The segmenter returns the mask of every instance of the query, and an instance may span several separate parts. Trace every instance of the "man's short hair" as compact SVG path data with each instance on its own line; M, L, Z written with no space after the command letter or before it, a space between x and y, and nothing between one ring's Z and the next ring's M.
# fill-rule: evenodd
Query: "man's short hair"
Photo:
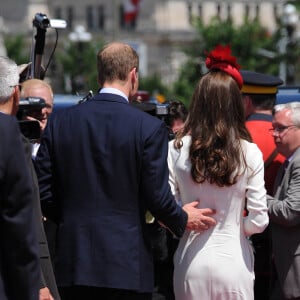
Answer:
M136 68L138 72L139 64L139 58L137 52L129 45L124 43L116 42L112 42L103 47L98 53L97 57L98 75L98 79L101 88L105 81L112 82L116 80L125 81L130 71L134 68Z
M0 102L3 103L7 101L11 96L13 92L15 85L16 87L19 83L19 76L18 67L16 63L12 60L9 58L4 56L0 56Z

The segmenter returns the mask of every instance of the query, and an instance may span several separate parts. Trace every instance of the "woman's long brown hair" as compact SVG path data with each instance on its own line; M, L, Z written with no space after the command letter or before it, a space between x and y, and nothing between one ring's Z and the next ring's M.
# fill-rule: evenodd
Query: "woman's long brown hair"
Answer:
M175 140L175 147L180 148L182 144L181 140L183 136L187 134L191 136L191 144L189 152L191 163L191 174L194 181L198 183L208 182L220 186L229 186L235 184L241 168L246 166L245 159L242 154L241 143L241 139L251 141L251 137L245 126L244 107L241 93L237 84L231 76L222 71L214 70L203 76L195 89L189 111L189 115L182 132L178 134Z

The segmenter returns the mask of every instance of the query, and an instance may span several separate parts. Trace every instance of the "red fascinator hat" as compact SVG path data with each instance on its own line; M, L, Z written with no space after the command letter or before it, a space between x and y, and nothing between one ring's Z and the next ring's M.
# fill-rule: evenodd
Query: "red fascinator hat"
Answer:
M232 56L231 53L231 49L229 45L226 46L218 45L209 53L205 52L207 56L206 61L206 65L209 70L217 69L225 72L234 78L238 85L241 90L243 83L243 79L239 71L241 67L237 64L237 60L236 57Z

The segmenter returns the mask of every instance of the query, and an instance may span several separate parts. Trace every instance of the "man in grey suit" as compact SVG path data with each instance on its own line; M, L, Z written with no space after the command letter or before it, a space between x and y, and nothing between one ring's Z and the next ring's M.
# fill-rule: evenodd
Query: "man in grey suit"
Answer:
M273 110L272 133L279 153L286 157L286 161L279 170L277 176L275 183L275 197L268 196L268 209L270 220L272 239L272 247L276 277L271 297L271 300L300 299L300 102L292 102L291 103L276 105Z

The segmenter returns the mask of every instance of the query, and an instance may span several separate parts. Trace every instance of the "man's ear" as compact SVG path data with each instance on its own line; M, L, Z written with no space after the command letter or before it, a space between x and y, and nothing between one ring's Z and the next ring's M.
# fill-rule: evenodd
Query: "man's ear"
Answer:
M138 78L138 74L136 68L136 67L132 69L131 74L131 81L132 89L134 89L136 84L137 84Z
M132 72L132 76L133 75L135 80L137 80L138 76L138 73L136 67L134 67L131 72Z
M254 110L254 108L251 97L248 95L244 95L243 98L245 110L245 114L247 118L250 114L252 114Z
M14 99L19 106L20 96L20 91L19 86L15 86L14 88L13 95Z
M13 93L13 97L12 114L15 115L16 115L19 108L20 96L20 91L18 86L15 86L14 89Z

